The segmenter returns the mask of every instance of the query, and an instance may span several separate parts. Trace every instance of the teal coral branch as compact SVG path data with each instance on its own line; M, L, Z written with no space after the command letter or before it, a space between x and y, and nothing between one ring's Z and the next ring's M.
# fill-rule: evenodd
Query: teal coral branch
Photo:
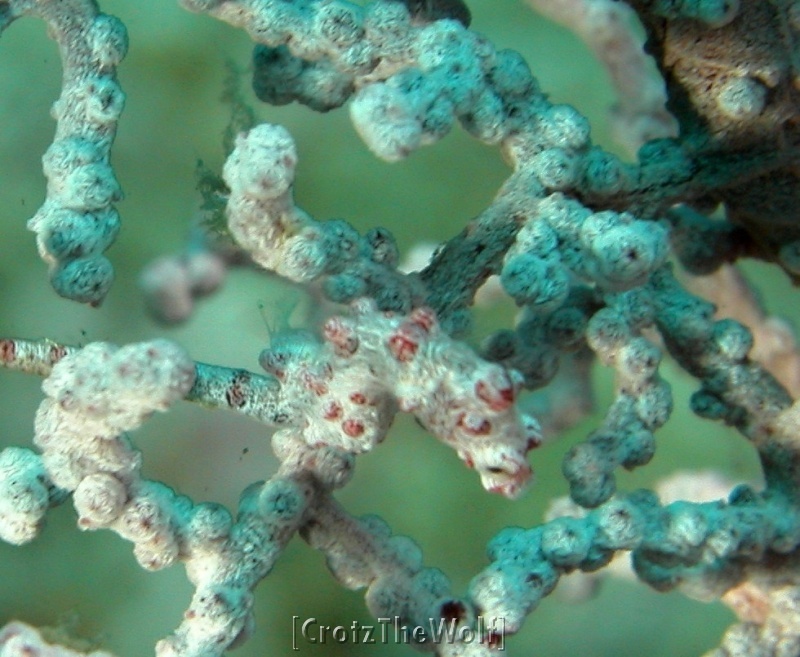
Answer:
M36 233L39 252L49 267L50 280L56 292L62 296L95 306L102 302L113 281L113 267L103 253L114 241L119 231L120 221L114 204L123 198L121 188L110 165L110 148L115 136L117 123L125 104L125 95L117 81L116 68L127 52L128 40L125 26L115 17L100 13L95 0L72 0L68 2L31 2L27 0L14 0L0 4L0 31L14 19L28 15L37 16L47 22L49 35L57 42L61 56L63 73L61 96L53 106L52 114L56 121L56 131L53 142L43 157L43 169L48 181L47 199L28 223L28 228Z
M716 598L746 579L779 578L781 569L796 559L795 551L800 539L800 520L793 500L777 492L757 493L744 485L731 492L730 499L707 503L678 502L663 506L650 491L639 491L615 498L585 515L561 517L531 529L511 528L504 530L491 541L488 550L491 565L470 583L470 599L488 615L505 618L510 632L516 631L523 620L554 587L562 575L577 570L594 571L607 565L617 551L630 551L634 568L639 578L661 592L679 587L694 597L705 600Z
M258 374L241 369L236 369L196 362L194 383L186 393L184 399L212 409L217 408L232 410L271 425L284 424L290 419L280 407L280 383L272 377ZM66 357L80 352L82 347L66 345L49 340L28 340L16 338L1 338L0 343L0 367L48 378L56 364Z

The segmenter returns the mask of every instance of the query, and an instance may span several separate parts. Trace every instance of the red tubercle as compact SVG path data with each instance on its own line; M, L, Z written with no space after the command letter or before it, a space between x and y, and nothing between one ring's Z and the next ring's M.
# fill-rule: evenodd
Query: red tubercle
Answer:
M522 425L523 435L526 439L526 451L536 448L542 445L544 441L544 437L539 424L533 417L523 414L520 419Z
M349 398L352 403L359 405L364 405L368 403L368 399L366 395L359 391L355 391L349 395Z
M233 382L226 390L225 395L227 404L231 408L240 408L244 406L247 400L245 393L241 386L238 382Z
M328 420L332 420L339 419L342 415L343 410L342 405L335 401L328 401L323 408L323 415L324 419Z
M357 438L363 434L365 430L364 424L358 420L350 418L342 422L342 429L346 435L353 438Z
M284 355L269 351L264 351L259 359L260 364L265 371L274 376L281 381L285 381L287 359Z
M67 350L65 346L55 344L51 346L49 352L49 360L51 364L55 364L65 357L67 354Z
M334 316L327 319L324 323L322 328L323 336L328 342L335 342L343 333L346 327L342 320L342 318Z
M359 341L352 328L340 317L331 317L323 324L323 336L334 348L337 355L346 357L355 353L359 345Z
M388 339L388 346L390 351L395 359L400 362L410 362L414 357L419 347L418 341L414 339L407 330L402 330L406 327L402 326Z
M304 388L311 391L318 396L321 396L327 394L329 390L327 384L314 374L311 373L306 370L302 372L301 378Z
M492 376L493 381L485 379L479 379L476 383L474 388L476 396L488 405L491 410L498 412L504 411L513 405L516 397L516 391L513 384L504 371L498 375Z
M468 435L480 436L487 435L492 432L492 424L487 418L471 413L461 413L458 418L456 424L460 428Z
M517 497L530 477L530 472L523 479L515 475L513 479L504 483L489 487L488 492L500 494L507 498L513 499Z
M423 329L426 333L430 333L432 329L437 322L435 311L432 308L423 306L419 308L414 309L409 316L409 322Z
M13 362L16 356L16 343L10 339L2 339L0 342L0 359L2 362L9 363Z
M535 438L531 437L533 438L528 438L525 451L527 452L532 450L541 446L542 442L541 438Z
M250 375L247 371L241 370L235 373L230 382L230 384L226 391L226 400L231 408L241 408L245 406L247 402L247 391L250 381Z

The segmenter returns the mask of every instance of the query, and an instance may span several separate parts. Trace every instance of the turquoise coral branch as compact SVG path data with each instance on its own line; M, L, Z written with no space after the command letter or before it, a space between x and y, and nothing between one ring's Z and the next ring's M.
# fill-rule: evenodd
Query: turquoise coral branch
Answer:
M110 165L110 148L115 136L117 123L125 102L125 96L116 78L116 68L127 52L128 41L126 28L117 18L99 12L95 0L74 0L67 2L34 2L27 0L12 0L0 4L0 32L13 20L26 15L36 16L47 22L49 35L57 42L61 56L63 73L61 96L53 106L52 113L56 121L56 131L53 142L43 157L43 168L48 181L47 200L28 223L28 228L36 233L40 256L49 264L51 282L58 295L97 306L102 302L113 280L113 267L103 253L114 241L119 230L119 216L113 204L122 199L122 192Z

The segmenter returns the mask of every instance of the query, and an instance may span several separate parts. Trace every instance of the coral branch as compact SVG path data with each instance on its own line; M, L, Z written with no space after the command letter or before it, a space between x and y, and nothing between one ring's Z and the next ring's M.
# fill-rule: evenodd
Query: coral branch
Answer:
M654 494L642 491L613 499L583 517L562 516L532 529L509 528L497 535L489 545L490 566L472 580L469 598L487 614L505 618L507 631L516 633L525 618L555 587L561 575L576 568L590 572L605 566L617 551L630 550L637 576L658 590L670 590L679 586L693 597L714 599L741 581L770 572L770 559L763 559L766 553L779 562L789 559L800 541L797 513L790 500L774 494L758 495L743 485L732 492L729 502L693 503L681 501L662 507Z
M376 618L393 619L396 627L422 629L409 634L413 644L422 649L435 649L439 655L457 655L467 648L470 655L489 655L497 637L486 631L482 637L476 629L478 610L465 601L454 598L450 592L450 582L441 570L423 567L421 549L407 537L394 535L384 521L375 516L353 518L329 496L319 496L310 510L308 521L300 533L310 545L324 554L329 568L336 579L344 586L351 589L367 588L366 599L369 610ZM472 641L444 640L448 637L470 636ZM435 635L437 627L450 629L451 634ZM465 627L473 630L468 635L462 632Z
M308 283L324 277L324 290L331 300L342 304L366 295L375 299L382 310L405 312L420 304L422 293L419 283L397 271L398 253L394 239L386 230L374 229L362 237L348 224L341 220L317 222L293 204L292 188L297 157L293 140L288 132L280 126L262 124L239 136L223 170L223 176L231 192L227 205L228 223L232 235L259 265L296 282Z
M278 557L301 523L307 506L313 495L313 487L310 482L277 475L268 482L254 484L243 492L235 522L224 508L217 505L203 504L194 506L179 533L180 557L185 562L188 576L197 589L181 624L172 635L157 643L156 657L186 657L217 656L247 639L254 629L252 588L269 573Z
M718 318L731 318L748 327L753 336L753 347L750 353L751 359L760 364L778 380L796 400L800 395L800 350L788 323L779 316L767 314L755 291L741 271L733 266L722 266L719 270L707 276L691 277L688 282L688 289L715 304Z
M617 103L612 114L614 135L619 143L623 144L632 156L642 145L650 140L676 136L676 121L666 110L666 96L663 80L656 74L633 30L633 14L628 6L615 0L527 0L536 10L570 28L591 48L595 55L606 67L617 95Z
M0 4L0 32L13 20L24 15L38 16L47 22L49 35L58 43L63 69L62 93L51 110L57 124L54 140L43 157L43 168L48 181L46 201L27 225L37 233L37 243L41 257L49 264L52 286L62 296L96 306L104 299L113 279L113 268L103 253L113 242L119 230L119 217L113 204L123 197L109 162L111 145L115 135L117 122L124 106L125 96L116 79L116 68L127 52L127 33L123 24L115 17L99 13L95 0L44 1L8 0Z
M207 407L228 409L251 416L260 421L275 425L285 424L288 419L279 396L281 384L275 379L240 369L234 369L202 363L195 363L194 383L184 397L188 401L196 402ZM45 377L50 376L54 366L64 358L80 352L82 348L53 342L49 340L36 341L13 338L0 339L0 367Z
M30 657L114 657L111 653L99 650L86 651L56 644L45 639L41 632L26 624L17 621L13 621L0 628L0 655L11 657L21 656Z
M2 338L0 342L0 366L9 369L45 377L50 375L53 366L66 356L77 352L79 348L53 342L49 340L29 340L14 338Z

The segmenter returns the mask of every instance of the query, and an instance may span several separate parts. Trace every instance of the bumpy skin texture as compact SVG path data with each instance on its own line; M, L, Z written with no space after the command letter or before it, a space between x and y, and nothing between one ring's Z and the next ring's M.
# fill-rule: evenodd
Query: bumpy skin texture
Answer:
M660 127L656 137L636 126L637 160L628 163L592 143L588 121L573 107L551 103L521 57L469 30L471 12L462 0L380 0L361 6L338 0L184 0L182 5L245 29L255 40L253 91L273 105L298 101L322 113L347 103L355 129L375 156L395 162L444 137L457 123L479 140L499 147L513 170L493 201L418 272L402 273L395 239L381 227L361 235L344 220L317 221L293 202L298 151L285 127L252 124L232 141L217 189L233 241L251 263L311 290L325 317L313 330L278 332L258 359L267 375L194 362L179 346L163 340L121 347L96 342L79 349L42 341L0 339L0 365L46 376L35 428L37 453L18 446L0 451L0 538L17 545L33 540L49 507L72 498L82 530L110 529L133 543L137 562L151 571L182 561L195 591L180 626L155 648L161 657L213 657L245 640L253 630L253 593L295 533L324 554L334 576L346 587L365 588L370 611L418 625L435 619L473 630L481 617L502 618L512 634L566 573L602 570L617 553L630 553L636 576L657 590L680 589L700 599L723 598L740 616L714 657L796 654L800 639L798 558L800 554L800 405L781 384L798 380L783 369L777 378L746 327L683 288L669 259L674 253L690 272L707 274L747 253L776 261L795 278L800 271L797 226L797 45L800 5L786 0L631 0L666 84L667 106L680 129L677 137L648 83L622 101ZM356 458L383 442L398 411L409 412L477 472L485 489L516 498L532 475L525 454L542 440L538 422L516 405L523 389L536 390L545 428L564 426L586 407L591 359L615 370L615 395L599 427L567 451L562 465L572 501L538 527L505 529L489 543L489 564L457 599L441 571L424 567L418 547L374 517L352 518L331 495L350 481ZM65 75L56 138L44 158L49 198L31 222L58 291L96 306L106 291L111 272L101 254L115 237L118 190L107 161L121 98L113 73L126 48L123 28L90 2L0 1L0 31L24 13L44 16L62 47ZM221 504L197 503L141 475L141 456L126 433L181 399L243 413L273 428L272 447L281 465L272 478L244 489L235 519ZM618 492L615 472L647 465L673 406L671 388L658 369L666 356L700 382L690 402L696 415L734 426L756 449L764 473L764 488L735 487L725 499L662 501L651 491ZM202 247L153 269L146 280L166 321L186 319L197 296L220 283L225 264ZM598 0L561 0L549 7L593 43L613 73L630 69L652 83L617 10ZM478 355L461 341L476 293L492 277L521 310L515 326L487 337ZM490 634L477 641L432 646L442 655L490 655L499 641ZM752 295L740 301L762 334L771 331ZM589 26L593 9L610 19L602 35ZM785 362L800 362L793 343L783 348ZM619 37L629 62L611 56ZM726 219L712 215L721 202Z
M114 203L122 198L121 189L110 166L110 148L116 132L116 125L125 103L125 96L116 79L116 68L127 52L128 41L125 26L115 17L100 13L95 0L76 0L68 2L35 2L27 0L11 0L0 3L0 33L16 18L27 15L38 16L47 22L50 35L58 44L63 66L62 94L50 110L57 123L55 139L43 157L43 169L48 182L46 201L28 223L28 228L36 233L40 256L49 264L51 284L60 296L99 306L113 282L113 267L103 253L114 242L119 230L120 221Z

